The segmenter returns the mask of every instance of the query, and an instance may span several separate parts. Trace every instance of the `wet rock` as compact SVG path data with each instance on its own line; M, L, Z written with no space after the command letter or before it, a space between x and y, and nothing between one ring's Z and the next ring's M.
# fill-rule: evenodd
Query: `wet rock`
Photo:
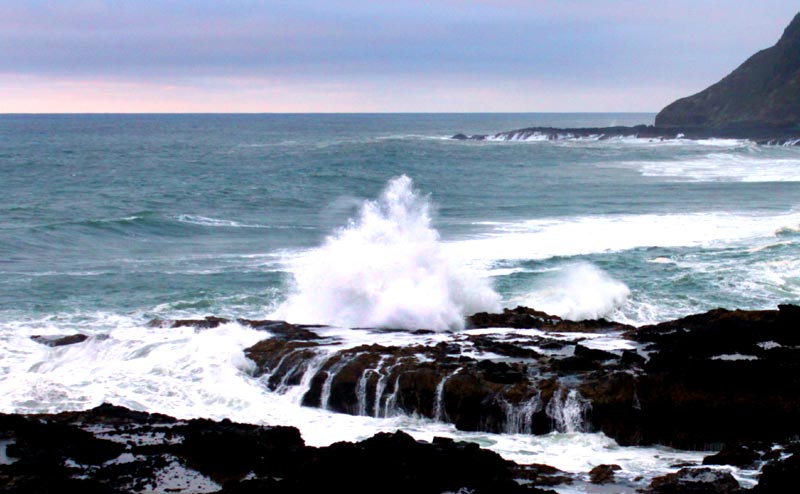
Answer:
M570 474L551 466L543 464L530 464L521 466L516 469L517 477L519 479L531 482L535 485L540 486L556 486L564 484L568 485L573 483L574 479Z
M764 465L758 484L753 490L756 494L782 494L790 492L795 492L800 478L800 445L796 444L787 449L781 457L771 461Z
M452 333L447 340L424 344L427 335L420 335L420 344L405 347L369 345L338 351L329 350L334 343L305 328L274 321L248 322L274 335L244 351L256 364L255 376L262 376L270 389L276 390L299 384L307 372L314 372L302 382L310 383L301 403L343 413L381 417L397 414L419 415L453 423L461 430L518 431L547 434L556 426L568 427L547 414L554 409L550 402L564 382L571 382L592 412L568 419L582 422L568 426L582 430L601 431L625 445L662 444L690 449L707 449L722 442L780 440L800 432L800 333L800 308L786 304L776 311L731 311L720 309L638 329L601 320L574 322L522 307L496 314L479 313L470 318L472 327L535 327L546 333L533 336L506 331L486 334ZM638 348L617 353L594 349L581 342L590 333L612 333L630 339ZM541 402L533 411L534 397Z
M621 358L621 364L627 367L640 367L645 364L647 359L643 356L634 351L630 350L623 350Z
M168 492L185 493L208 492L239 493L262 492L292 493L299 492L400 493L415 492L437 494L444 492L507 493L541 493L535 483L520 485L516 480L532 470L528 467L521 467L473 444L438 438L431 443L417 441L403 432L383 433L357 443L344 442L321 448L306 447L296 428L261 426L204 420L179 421L171 417L135 412L119 407L105 405L89 411L37 416L0 415L3 436L11 441L6 450L13 463L0 465L0 491L7 493L60 493L73 488L86 493Z
M475 347L485 352L521 359L534 359L540 356L539 352L516 343L500 341L484 336L474 336L469 338L469 341L473 343Z
M620 358L619 356L611 352L598 349L591 349L580 344L576 344L574 355L577 357L590 360L597 361L615 360Z
M269 464L269 473L281 475L291 473L296 467L288 463L292 454L304 449L305 445L296 427L267 427L235 423L225 420L218 422L200 419L191 421L180 429L184 441L175 447L187 461L187 465L221 483L232 480L241 480L250 472L255 472L264 468L264 463Z
M36 335L29 337L34 341L41 344L52 347L56 347L70 345L80 343L86 341L89 337L86 335L80 333L66 336L52 335Z
M316 355L315 348L320 344L313 341L288 341L278 338L273 338L261 341L245 350L245 355L255 363L257 369L255 373L256 377L268 375L267 386L274 391L282 385L298 385L306 368L313 360Z
M207 316L203 319L181 319L173 321L170 327L172 328L187 327L194 327L204 329L216 328L220 325L232 322L228 319L212 316Z
M604 319L577 321L568 320L526 307L518 307L514 309L506 309L500 314L478 313L467 318L467 328L506 327L524 329L538 329L559 332L585 332L590 333L600 331L612 331L617 330L621 331L633 329L631 326L608 321Z
M703 465L729 465L741 468L746 468L754 466L756 462L760 460L767 448L764 444L759 445L740 443L726 444L719 453L705 457L703 460Z
M321 327L313 325L295 325L283 321L238 319L237 322L255 329L270 332L277 338L288 340L305 341L314 341L323 339L318 334L310 329Z
M653 479L646 493L651 494L730 494L739 492L739 484L729 471L714 470L709 468L682 468L677 472Z
M614 472L621 470L620 466L615 464L611 465L602 464L604 465L599 465L591 469L589 473L591 483L596 484L605 484L614 482L615 478Z
M749 440L778 440L800 432L800 368L800 349L794 348L800 334L796 329L800 323L800 319L792 310L770 311L730 311L719 309L653 326L645 326L630 334L633 339L650 344L650 357L637 380L636 388L642 413L641 429L646 440L700 449L710 443ZM769 342L782 348L763 351L764 342Z

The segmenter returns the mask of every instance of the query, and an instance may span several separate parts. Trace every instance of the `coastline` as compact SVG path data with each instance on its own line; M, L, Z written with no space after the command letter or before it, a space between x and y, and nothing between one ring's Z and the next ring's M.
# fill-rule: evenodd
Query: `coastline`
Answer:
M353 492L371 492L389 478L396 478L386 492L457 492L545 492L555 486L583 489L594 481L627 493L643 488L652 493L680 492L688 481L701 492L744 492L727 469L732 466L761 471L755 493L783 492L798 473L800 445L797 441L800 336L793 330L800 321L800 307L782 304L776 311L717 310L638 328L602 320L572 321L526 308L508 309L499 314L478 313L469 318L466 331L441 334L427 331L363 330L397 334L414 344L339 348L322 326L300 326L278 321L235 321L265 331L265 339L245 351L268 387L308 381L303 404L356 415L394 397L397 411L454 423L460 430L495 430L526 434L600 431L621 444L657 444L710 451L702 464L676 465L672 473L635 484L614 478L615 466L597 464L598 470L576 474L541 465L519 465L475 445L442 438L420 443L404 433L380 433L367 440L318 448L306 447L297 428L238 424L204 419L184 420L107 405L89 411L39 415L3 415L1 476L8 487L4 492L60 492L66 484L90 492L168 491L173 492L254 492L268 488L278 492L301 492L333 486ZM164 331L184 326L209 331L232 321L211 316L201 320L152 321ZM85 345L81 337L56 340L42 338L36 341L48 346ZM379 366L385 365L385 388L379 393ZM422 340L436 336L437 343L431 346Z

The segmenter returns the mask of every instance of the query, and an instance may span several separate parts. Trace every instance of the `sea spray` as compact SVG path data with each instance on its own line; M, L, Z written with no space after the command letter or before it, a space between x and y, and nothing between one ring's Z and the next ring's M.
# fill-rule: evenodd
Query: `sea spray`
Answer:
M442 251L437 231L431 225L430 202L414 190L411 179L404 175L390 180L378 200L365 201L357 218L328 238L322 247L311 251L296 262L293 269L295 289L274 316L294 322L321 323L349 327L383 327L413 329L423 328L437 330L462 329L464 316L479 311L497 311L500 299L486 281L464 267L455 265Z
M623 283L612 278L608 273L590 263L575 263L564 266L560 269L542 276L532 291L515 299L518 304L536 308L572 320L594 319L612 316L616 310L626 303L630 294L629 288Z

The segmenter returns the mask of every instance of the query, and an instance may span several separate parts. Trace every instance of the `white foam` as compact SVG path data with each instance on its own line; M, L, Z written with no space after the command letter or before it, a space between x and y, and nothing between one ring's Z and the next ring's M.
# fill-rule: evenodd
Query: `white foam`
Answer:
M605 166L637 169L643 176L694 182L795 182L800 181L800 157L794 149L788 150L778 149L783 155L790 154L790 156L779 156L733 153L710 153L701 157L680 160L658 161L638 161L614 163Z
M202 226L213 227L244 228L265 229L307 229L311 227L293 226L269 225L245 223L230 220L214 218L197 215L185 214L181 214L175 218L178 222Z
M535 286L528 293L514 298L511 305L517 304L530 307L535 307L539 310L573 320L595 319L609 316L626 302L630 292L625 284L614 279L604 271L589 263L575 263L563 266L560 271L549 273L538 279Z
M581 216L564 218L546 218L524 221L489 224L487 232L470 239L447 242L444 247L448 254L465 262L477 264L486 270L500 260L540 260L558 256L564 257L621 251L647 247L709 247L760 238L775 238L775 232L788 225L800 225L800 213L794 212L776 215L710 212L706 213Z
M734 354L726 354L716 355L710 358L712 360L731 361L735 361L748 360L746 361L754 360L758 360L757 356L745 354L736 353Z
M401 176L390 181L378 201L365 201L359 217L327 239L324 245L297 258L290 268L297 286L286 302L271 317L297 322L321 323L353 327L379 327L443 329L462 328L464 316L475 312L499 310L499 297L484 280L468 269L453 262L441 247L438 234L431 226L430 205L427 199L414 191L411 179Z

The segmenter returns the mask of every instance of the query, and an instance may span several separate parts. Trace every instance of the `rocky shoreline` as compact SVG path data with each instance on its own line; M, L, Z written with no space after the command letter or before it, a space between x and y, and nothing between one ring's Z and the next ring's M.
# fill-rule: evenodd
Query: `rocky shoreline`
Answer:
M89 493L161 492L196 493L246 493L265 492L288 493L343 491L351 493L400 493L415 492L436 494L445 492L554 494L553 487L586 485L609 490L591 492L634 492L630 487L616 483L614 472L620 469L615 465L599 465L584 475L573 475L543 464L518 465L472 443L436 438L431 442L417 441L403 432L381 433L358 443L343 442L320 448L306 446L298 430L291 427L271 427L201 419L180 420L164 415L132 411L122 407L105 404L91 410L50 415L0 415L0 493L59 493L67 491ZM656 494L679 493L787 493L794 486L800 467L800 445L796 442L767 447L763 444L737 444L705 458L702 465L676 465L675 472L653 479L642 492ZM760 482L753 490L742 490L729 471L716 465L745 465L763 463Z
M719 309L669 322L637 328L603 320L571 321L523 307L496 314L479 313L468 318L466 331L448 333L378 329L351 330L392 336L392 344L344 344L324 326L299 326L280 321L236 321L265 332L265 338L244 351L255 364L254 376L273 392L302 389L302 404L341 413L382 417L406 413L452 423L459 430L541 435L553 432L602 432L623 445L661 445L716 452L700 465L676 465L674 473L645 482L649 492L744 492L738 482L723 468L709 465L730 465L762 471L755 493L785 492L800 470L800 307L782 304L777 310L747 311ZM297 429L174 418L105 405L92 410L51 415L1 415L0 492L53 492L68 484L86 492L249 492L259 490L302 492L338 486L350 492L374 492L377 485L390 492L537 492L563 483L606 482L632 493L630 485L614 484L614 465L602 465L578 477L543 465L517 465L473 444L440 439L424 444L401 432L377 435L359 443L338 443L325 448L306 447ZM209 316L201 320L153 321L152 325L165 330L188 325L207 331L231 321ZM79 345L86 339L77 335L65 338L33 337L42 345ZM361 474L343 476L342 472L355 469Z
M666 126L641 125L635 126L619 126L588 128L533 127L502 132L489 135L483 134L469 135L462 133L455 134L450 138L456 140L492 141L516 141L539 140L555 141L576 139L597 140L604 140L626 138L635 138L657 140L687 139L692 140L717 139L727 139L748 140L760 145L770 145L793 146L800 145L800 129L792 124L788 126L760 124L758 125L743 125L726 127Z

